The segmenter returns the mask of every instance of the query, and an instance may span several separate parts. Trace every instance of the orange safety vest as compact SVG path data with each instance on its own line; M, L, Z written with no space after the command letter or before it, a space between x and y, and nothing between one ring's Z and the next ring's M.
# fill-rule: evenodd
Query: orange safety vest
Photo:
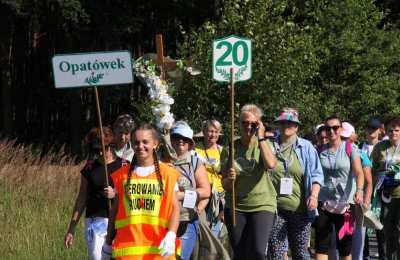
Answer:
M131 178L129 186L127 182L130 165L121 168L112 174L112 178L118 194L118 211L115 221L115 228L117 232L112 248L112 257L120 260L131 259L143 260L152 259L165 259L160 256L160 251L158 247L168 231L169 220L173 210L173 204L174 188L180 173L166 164L160 162L160 171L164 188L163 195L160 191L156 173L154 172L145 177L141 177L133 172ZM167 259L175 259L174 255ZM129 200L126 194L129 193ZM176 248L179 250L179 243Z

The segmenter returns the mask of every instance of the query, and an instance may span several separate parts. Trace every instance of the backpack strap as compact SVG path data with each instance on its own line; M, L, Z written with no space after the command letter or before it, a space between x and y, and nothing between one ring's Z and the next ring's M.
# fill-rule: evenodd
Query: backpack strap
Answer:
M352 152L352 143L347 141L345 143L345 149L346 153L350 160L351 160L352 156L351 158Z
M199 158L197 154L196 152L196 154L192 154L191 157L191 166L193 170L193 176L197 168L199 160Z

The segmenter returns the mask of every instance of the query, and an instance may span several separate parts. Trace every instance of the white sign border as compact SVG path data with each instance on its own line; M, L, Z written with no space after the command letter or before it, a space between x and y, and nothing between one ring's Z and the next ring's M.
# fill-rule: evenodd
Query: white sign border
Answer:
M99 86L108 86L123 85L130 84L134 83L134 71L133 69L134 65L134 61L133 61L131 52L128 50L118 50L114 51L104 51L88 52L74 53L56 54L52 57L51 61L52 65L52 76L55 88L58 89L62 89L81 88L85 88ZM73 86L63 87L57 87L56 84L54 69L54 63L53 61L55 57L66 56L80 55L99 54L104 54L107 53L128 53L130 58L130 69L132 73L132 81L128 83L123 83L101 84L90 85L86 84Z
M252 72L253 58L252 60L253 52L253 43L251 38L245 37L240 37L234 34L231 34L231 35L221 38L215 39L211 44L212 48L211 48L213 51L214 47L214 42L224 40L233 37L238 39L242 39L249 40L251 44L251 54L249 58L250 65L250 75L249 79L237 81L234 80L235 84L237 82L244 82L248 81L252 79ZM214 79L214 66L212 66L212 79L217 82L223 84L221 83L229 82L229 80L225 81L219 81ZM212 53L212 65L216 64L215 63L213 52Z

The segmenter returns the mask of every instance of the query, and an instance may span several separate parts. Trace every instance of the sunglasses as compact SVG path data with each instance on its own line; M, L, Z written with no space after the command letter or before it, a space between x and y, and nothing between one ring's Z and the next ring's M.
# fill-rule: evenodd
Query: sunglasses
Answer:
M192 140L183 136L176 134L172 134L171 136L171 140L172 139L176 141L182 140L183 141L187 143L191 143L192 141Z
M249 127L247 126L251 125L251 128L257 128L257 122L247 121L241 121L241 124L245 127Z
M330 132L332 129L335 133L341 126L340 125L336 125L334 126L325 126L324 129L328 132Z

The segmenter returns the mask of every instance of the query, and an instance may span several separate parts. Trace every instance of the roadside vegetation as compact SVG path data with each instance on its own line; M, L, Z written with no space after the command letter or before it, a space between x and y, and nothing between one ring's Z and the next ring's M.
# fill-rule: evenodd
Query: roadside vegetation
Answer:
M69 250L64 249L63 240L79 184L79 172L81 165L75 164L73 159L64 153L62 149L58 151L51 151L43 157L31 146L17 145L15 141L5 140L0 140L0 192L3 196L0 205L0 225L2 229L0 236L0 249L2 259L87 259L82 227L82 221L77 229L73 247Z

